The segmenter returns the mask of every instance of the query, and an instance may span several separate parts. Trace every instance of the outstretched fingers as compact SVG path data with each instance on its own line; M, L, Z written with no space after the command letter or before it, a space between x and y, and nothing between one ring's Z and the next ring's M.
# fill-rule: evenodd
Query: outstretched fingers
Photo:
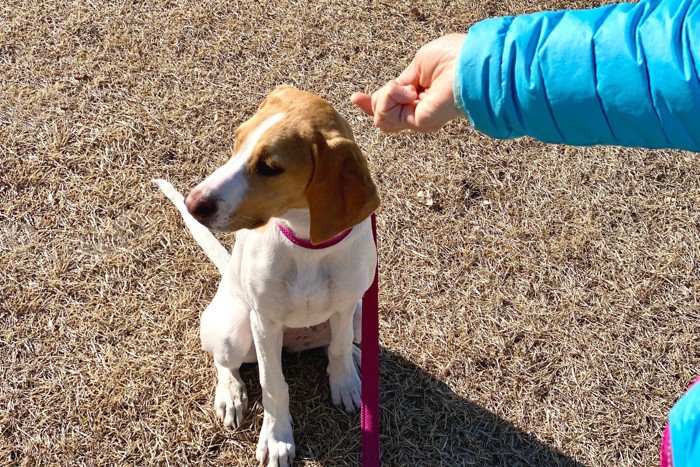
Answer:
M372 96L362 92L356 92L351 95L351 102L359 107L368 115L373 116L374 112L372 106Z

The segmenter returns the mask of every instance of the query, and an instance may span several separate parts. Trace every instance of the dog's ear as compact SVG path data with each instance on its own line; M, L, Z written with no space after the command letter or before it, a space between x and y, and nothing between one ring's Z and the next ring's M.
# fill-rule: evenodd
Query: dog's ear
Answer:
M366 161L356 143L350 139L338 137L328 140L320 136L316 143L311 145L313 168L311 180L305 191L310 211L310 240L314 245L323 242L354 226L364 220L379 207L380 203L375 184L372 181Z

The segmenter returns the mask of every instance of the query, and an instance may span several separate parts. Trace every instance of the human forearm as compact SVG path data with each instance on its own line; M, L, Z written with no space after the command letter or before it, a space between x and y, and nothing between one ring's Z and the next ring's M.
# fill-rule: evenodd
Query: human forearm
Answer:
M471 27L461 51L455 77L455 102L462 112L466 112L477 129L493 137L506 138L529 135L544 141L579 145L612 144L658 148L669 147L700 151L700 7L700 0L666 0L656 3L622 4L589 10L552 12L486 20Z

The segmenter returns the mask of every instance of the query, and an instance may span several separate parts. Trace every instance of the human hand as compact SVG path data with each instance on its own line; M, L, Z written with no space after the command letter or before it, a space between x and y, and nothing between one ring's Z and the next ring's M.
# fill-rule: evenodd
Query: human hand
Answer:
M397 132L407 129L424 133L437 131L449 121L460 116L454 103L453 84L456 64L461 46L465 39L465 34L449 34L432 41L420 48L411 63L395 80L391 80L384 86L370 95L356 91L351 97L351 101L369 115L374 117L375 126L385 132Z

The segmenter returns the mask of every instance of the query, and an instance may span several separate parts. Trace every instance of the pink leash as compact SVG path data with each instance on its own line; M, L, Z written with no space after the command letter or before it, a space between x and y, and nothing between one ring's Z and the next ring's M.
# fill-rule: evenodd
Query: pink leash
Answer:
M361 360L361 425L362 467L378 467L380 463L379 414L379 326L378 313L379 309L378 300L378 264L375 273L373 283L364 295L362 305L362 337ZM350 233L350 229L327 241L317 245L313 245L310 240L297 237L292 230L282 224L277 224L279 231L292 243L307 249L320 249L335 245L344 239ZM372 213L371 220L375 249L377 244L376 227L376 216Z
M379 413L379 323L378 314L379 310L378 295L378 265L376 267L374 281L363 297L362 308L362 325L361 374L362 383L361 392L361 435L362 467L378 467L380 462ZM376 228L376 215L372 214L371 219L375 248L377 243Z

